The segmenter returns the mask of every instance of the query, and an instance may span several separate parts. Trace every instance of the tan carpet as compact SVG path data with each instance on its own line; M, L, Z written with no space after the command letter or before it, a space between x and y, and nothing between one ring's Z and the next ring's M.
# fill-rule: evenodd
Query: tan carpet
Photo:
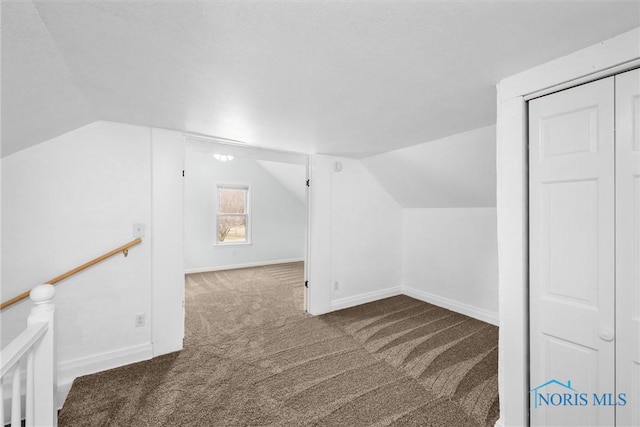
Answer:
M498 417L497 372L497 328L493 326L405 296L399 296L318 317L311 317L302 312L302 263L188 275L186 287L186 333L184 350L148 361L76 379L59 418L60 426L170 426L174 425L219 426L309 425L332 426L492 426Z

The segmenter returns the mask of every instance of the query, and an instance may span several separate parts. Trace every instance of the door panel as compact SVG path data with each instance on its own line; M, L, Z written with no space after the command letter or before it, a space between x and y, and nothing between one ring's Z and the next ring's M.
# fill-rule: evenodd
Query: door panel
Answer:
M618 426L640 426L640 420L640 70L634 70L616 76L616 310L617 344L616 353L616 387L618 393L627 393L627 405L616 407L616 420Z
M531 425L614 425L614 410L612 406L591 405L591 393L614 393L615 360L614 319L614 81L612 77L529 101L530 183L530 351ZM573 396L577 393L589 393L588 404L580 405L572 397L557 406L538 398L555 394Z
M597 271L598 249L594 241L598 228L598 180L583 180L540 183L540 207L548 221L541 237L541 246L546 258L540 266L541 270L543 290L542 295L547 300L560 303L572 303L597 308L598 284ZM574 286L577 282L581 286Z

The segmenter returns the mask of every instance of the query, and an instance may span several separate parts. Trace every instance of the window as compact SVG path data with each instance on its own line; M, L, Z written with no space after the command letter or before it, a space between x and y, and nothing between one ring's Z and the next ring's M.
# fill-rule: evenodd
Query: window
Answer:
M216 244L226 244L249 243L249 211L248 207L249 203L249 186L227 185L217 185L217 216L216 220L217 226Z

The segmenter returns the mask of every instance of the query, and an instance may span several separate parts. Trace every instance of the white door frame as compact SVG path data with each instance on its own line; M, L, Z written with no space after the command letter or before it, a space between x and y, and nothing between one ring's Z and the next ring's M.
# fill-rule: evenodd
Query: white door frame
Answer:
M499 371L500 418L496 425L515 426L529 424L528 370L529 366L528 331L528 219L527 99L542 95L631 69L640 66L640 27L608 40L502 80L497 87L497 204L499 272L499 314L500 318Z

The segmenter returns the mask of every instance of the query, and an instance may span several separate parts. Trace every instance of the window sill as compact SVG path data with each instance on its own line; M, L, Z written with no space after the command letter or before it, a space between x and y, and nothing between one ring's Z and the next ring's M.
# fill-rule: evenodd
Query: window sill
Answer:
M252 242L231 242L227 243L214 243L213 247L220 247L239 246L248 246L252 245Z

